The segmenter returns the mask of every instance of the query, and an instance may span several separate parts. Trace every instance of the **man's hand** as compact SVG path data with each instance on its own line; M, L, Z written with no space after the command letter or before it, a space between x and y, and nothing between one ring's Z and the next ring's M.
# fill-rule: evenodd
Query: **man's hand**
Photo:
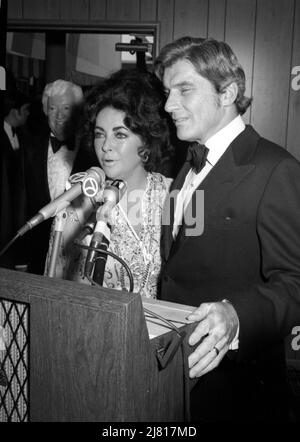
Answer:
M196 349L189 357L190 378L199 377L217 367L227 352L230 344L236 335L239 326L239 322L237 314L232 304L225 302L217 302L215 303L202 303L193 313L188 316L188 319L195 322L199 320L199 323L189 338L189 344L194 345L200 342Z

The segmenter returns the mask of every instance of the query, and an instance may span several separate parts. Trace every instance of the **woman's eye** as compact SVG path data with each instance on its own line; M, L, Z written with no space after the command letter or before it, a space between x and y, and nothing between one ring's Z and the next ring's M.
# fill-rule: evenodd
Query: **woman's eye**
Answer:
M118 132L115 134L116 138L121 139L127 138L127 134L126 134L122 132Z
M96 140L97 139L100 139L104 137L104 134L100 132L95 132L94 136Z

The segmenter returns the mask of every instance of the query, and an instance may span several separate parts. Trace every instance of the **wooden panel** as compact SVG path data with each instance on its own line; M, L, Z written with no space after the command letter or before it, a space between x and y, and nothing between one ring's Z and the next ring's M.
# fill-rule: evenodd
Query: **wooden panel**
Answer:
M195 37L207 37L207 24L208 4L208 0L175 0L174 27L174 39L184 36L189 35Z
M62 19L66 19L87 20L89 17L89 0L65 0L61 2L60 18L61 17Z
M288 105L291 49L293 24L293 0L282 0L275 2L271 0L258 0L257 5L257 18L253 78L254 76L253 89L254 101L252 105L251 117L251 121L257 130L264 136L281 145L285 145Z
M109 0L107 3L107 20L116 21L139 21L139 0L122 0L124 1L116 0Z
M225 27L226 5L226 0L209 0L208 24L208 37L214 38L218 40L225 40Z
M22 0L10 0L8 1L7 2L7 15L8 19L11 19L22 18L23 13L22 8Z
M106 0L90 0L90 20L94 20L92 19L99 20L105 20L106 16Z
M23 17L26 19L60 19L60 0L23 0Z
M245 72L246 78L246 96L252 96L253 59L254 49L254 40L255 22L256 4L251 0L227 0L226 19L226 27L225 31L226 41L232 48L235 53ZM249 108L243 117L245 122L249 124L250 116L250 110Z
M300 160L300 123L299 125L300 119L300 1L298 0L295 7L295 22L294 29L293 48L291 72L293 71L290 86L290 92L287 135L287 149Z
M174 11L174 0L158 0L158 20L161 24L160 31L160 48L161 48L168 43L172 42L174 37L173 21Z
M176 336L174 332L161 335L149 341L140 295L136 294L98 288L59 279L0 269L0 298L26 302L30 305L29 319L30 345L29 383L30 387L30 421L75 421L118 422L155 421L184 422L184 399L189 391L189 384L184 384L182 352L186 351L188 356L192 349L186 344L191 331L195 328L195 324L184 326L183 331L187 332L184 341L185 350L178 349L169 364L163 369L159 370L156 355L157 349L166 350ZM156 300L149 300L148 304L161 303ZM177 311L179 305L168 302L173 305Z
M143 21L156 21L157 9L157 0L140 0L140 20Z

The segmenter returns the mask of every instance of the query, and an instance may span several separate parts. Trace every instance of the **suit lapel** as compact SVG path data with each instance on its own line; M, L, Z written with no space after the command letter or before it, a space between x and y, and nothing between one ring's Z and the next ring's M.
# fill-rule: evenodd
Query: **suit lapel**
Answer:
M224 154L196 190L204 190L204 196L204 221L220 201L225 201L227 196L247 175L253 171L255 167L251 162L251 158L258 142L259 136L250 126L246 126L246 129L233 141ZM186 235L186 229L193 229L193 225L187 225L183 222L172 248L172 254L188 240L192 237ZM192 213L192 207L196 207L196 201L197 195L195 191L187 208L188 213Z
M49 137L48 133L47 136L38 137L40 138L36 142L36 147L33 154L34 168L36 175L37 173L38 180L41 184L40 193L45 195L45 199L50 201L50 194L48 182L48 173L47 166Z

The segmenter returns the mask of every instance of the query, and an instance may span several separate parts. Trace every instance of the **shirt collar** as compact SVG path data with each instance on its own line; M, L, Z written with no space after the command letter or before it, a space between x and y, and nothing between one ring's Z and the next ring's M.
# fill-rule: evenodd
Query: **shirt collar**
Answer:
M8 134L12 136L13 136L12 131L12 127L8 122L4 120L4 128L7 134Z
M213 167L224 153L232 142L245 128L245 124L241 116L239 115L233 119L233 120L211 137L207 141L205 144L209 151L207 158L207 160Z

